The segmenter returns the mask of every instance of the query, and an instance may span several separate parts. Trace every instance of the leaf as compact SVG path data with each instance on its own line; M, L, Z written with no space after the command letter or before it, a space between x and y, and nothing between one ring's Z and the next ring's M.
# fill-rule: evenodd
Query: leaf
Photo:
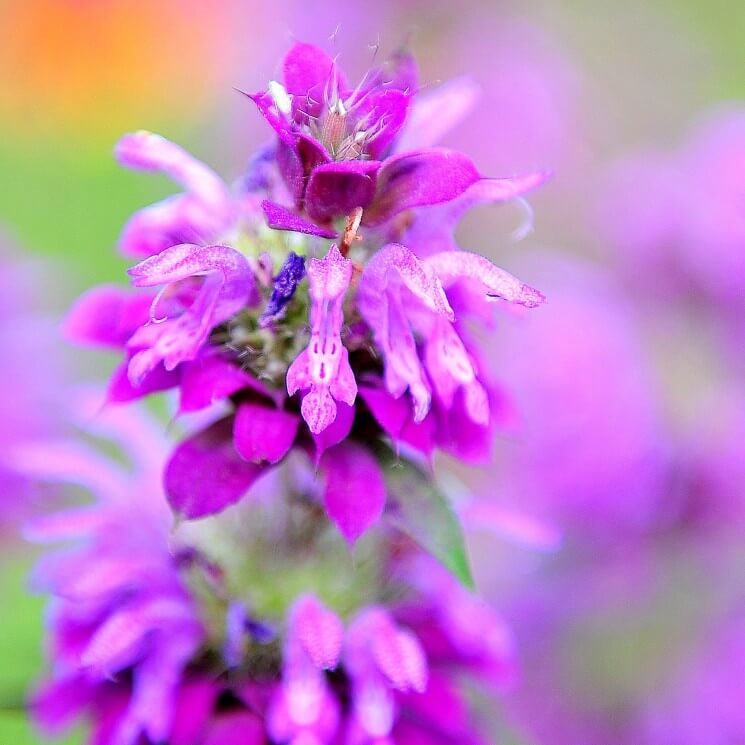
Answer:
M403 461L396 461L386 471L389 495L387 517L393 525L416 541L420 546L439 560L469 589L475 589L462 529L460 523L447 498L423 472L411 464Z

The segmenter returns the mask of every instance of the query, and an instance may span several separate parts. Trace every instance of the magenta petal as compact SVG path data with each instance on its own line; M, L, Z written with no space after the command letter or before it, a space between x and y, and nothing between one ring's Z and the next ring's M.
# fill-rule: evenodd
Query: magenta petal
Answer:
M347 215L355 208L368 206L375 195L377 174L381 167L380 161L344 161L328 163L319 166L312 170L305 194L305 205L308 213L314 220L325 221L341 215Z
M406 120L410 100L410 96L400 90L382 88L365 96L355 110L355 115L361 120L365 120L371 122L369 128L376 130L366 149L370 156L374 158L379 158L386 152L398 134Z
M179 385L182 372L180 367L167 371L162 364L157 365L142 378L136 386L131 383L128 372L129 359L116 368L109 382L107 389L107 402L116 403L123 403L141 398L152 393L168 390Z
M203 745L234 745L265 745L266 741L263 724L260 718L254 714L246 711L237 710L220 714L211 725L207 737L202 741Z
M306 181L306 176L302 158L295 143L289 144L280 141L277 146L276 155L277 166L282 177L287 187L295 205L299 208L302 206L302 202Z
M465 409L462 392L458 391L455 395L453 406L446 410L439 407L435 410L436 418L436 441L439 448L466 462L473 463L485 463L490 456L494 442L494 434L492 426L482 426L473 421Z
M431 455L434 445L434 420L432 416L428 416L421 422L415 422L409 400L403 397L395 398L385 389L362 386L359 390L359 394L378 423L394 442L402 442L407 444L426 455Z
M293 108L300 116L317 115L321 109L326 89L339 91L346 89L347 84L334 61L325 51L311 44L296 42L286 55L282 64L282 75L286 90L293 98Z
M313 258L307 266L307 275L309 280L311 336L308 346L296 358L287 371L286 381L288 393L292 396L296 391L310 388L302 400L301 412L311 431L317 435L333 423L337 412L337 401L353 405L357 390L356 382L348 359L348 353L341 340L341 332L344 320L343 305L346 292L352 277L353 267L352 262L342 256L337 246L333 243L323 260Z
M212 329L258 299L258 293L253 273L247 260L241 253L227 246L201 246L182 244L170 248L141 262L128 270L134 286L147 287L160 285L181 287L178 283L200 277L197 291L188 306L170 317L141 326L129 340L128 345L134 352L128 371L131 381L136 384L162 361L167 370L174 369L179 363L197 359Z
M316 462L318 462L325 451L346 439L351 431L354 422L355 412L355 406L342 402L338 402L336 408L336 416L333 422L327 427L317 434L312 434L316 449Z
M269 227L276 230L284 230L331 239L337 237L337 231L331 228L323 227L303 218L296 213L280 205L268 200L263 200L262 207Z
M179 444L173 453L166 467L164 479L165 489L169 502L174 511L187 518L198 518L217 513L238 501L267 467L246 462L235 449L232 438L233 418L227 417Z
M94 687L81 676L77 675L65 678L57 678L44 684L33 695L30 705L30 710L36 723L48 735L59 735L63 729L69 727L76 718L82 714L95 695Z
M428 671L426 658L419 641L413 633L406 629L398 628L391 622L380 624L376 629L372 639L372 654L379 668L395 688L402 691L413 690L422 693L426 688Z
M485 299L496 300L504 300L530 308L537 307L545 301L545 297L539 291L524 283L509 273L495 265L484 256L464 251L445 251L426 258L424 263L437 275L443 287L447 288L460 279L470 279L478 283L483 289Z
M291 125L288 121L277 109L272 96L266 91L253 94L244 93L253 102L259 110L259 111L275 132L281 142L289 146L294 146L295 138Z
M374 225L384 222L399 213L407 209L447 202L459 196L480 179L480 175L471 160L459 152L441 148L399 154L385 161L378 175L377 191L375 201L363 218L364 223Z
M148 321L153 296L149 293L134 293L130 290L112 285L105 285L89 290L77 299L66 317L63 329L64 336L74 342L121 348L137 328Z
M220 686L209 679L201 680L188 680L182 684L177 697L172 729L169 738L169 745L196 745L203 742L204 733L210 721L216 699L220 692Z
M197 358L194 362L184 363L180 389L180 412L193 412L207 407L219 400L227 397L244 388L248 388L268 398L272 398L272 392L258 380L230 361L218 355Z
M320 466L327 476L323 500L327 513L349 543L353 543L373 524L380 518L385 504L386 492L383 476L379 465L372 454L361 445L347 441L327 451L322 458Z
M460 250L453 235L459 222L469 210L480 205L499 204L520 197L545 182L550 176L550 172L542 171L512 178L481 178L458 197L446 203L426 208L426 213L421 213L407 232L403 240L421 259L443 251Z
M277 463L288 453L295 439L300 420L296 415L265 405L254 403L242 403L238 408L235 419L234 429L235 447L239 454L247 460L256 463L264 462Z

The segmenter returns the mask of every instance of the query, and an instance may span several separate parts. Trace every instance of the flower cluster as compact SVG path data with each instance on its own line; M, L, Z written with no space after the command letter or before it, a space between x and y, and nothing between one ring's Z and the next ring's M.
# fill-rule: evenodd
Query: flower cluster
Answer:
M458 680L466 674L497 690L512 678L514 664L511 637L500 618L419 547L391 529L366 548L366 569L340 568L345 549L313 500L313 473L306 465L284 482L283 497L277 504L278 479L267 483L262 493L218 528L223 541L215 546L214 531L197 522L176 529L160 488L160 468L166 444L153 421L137 410L108 408L101 414L99 398L87 391L74 401L77 418L89 434L113 441L128 459L129 468L74 440L49 440L15 450L22 470L42 481L75 483L95 495L95 503L70 507L34 521L27 530L29 539L44 542L72 541L72 547L46 556L35 572L34 586L55 596L49 619L53 670L32 701L36 719L46 732L54 735L84 713L92 719L92 742L125 745L162 742L185 745L222 742L253 743L407 742L427 736L423 742L478 742ZM293 596L312 551L319 568L317 587ZM337 609L329 608L319 596L328 596Z
M237 185L230 189L212 170L163 137L143 131L128 135L117 144L116 157L125 167L165 173L185 191L137 212L121 234L121 252L140 261L129 270L133 291L109 285L91 290L76 303L65 324L70 339L120 350L124 358L110 381L100 421L133 453L137 475L132 483L93 453L79 453L64 470L53 451L27 454L26 468L38 476L81 479L100 498L95 507L69 510L34 527L38 538L85 538L76 550L41 566L37 580L58 598L51 621L53 675L35 701L40 721L55 729L81 710L93 717L95 743L195 745L218 743L481 743L458 680L466 672L498 687L512 677L511 635L497 616L457 580L471 581L457 521L427 469L437 448L469 462L489 456L499 395L479 345L478 326L491 322L490 304L502 302L533 309L544 301L540 292L454 241L455 227L469 208L514 199L543 182L545 172L514 178L485 178L462 153L435 146L438 138L457 122L474 93L469 83L423 92L412 57L404 52L350 86L336 61L314 46L297 42L282 62L282 80L249 97L272 129L274 141L260 150ZM178 390L178 416L200 421L159 465L163 447L116 405L169 389Z

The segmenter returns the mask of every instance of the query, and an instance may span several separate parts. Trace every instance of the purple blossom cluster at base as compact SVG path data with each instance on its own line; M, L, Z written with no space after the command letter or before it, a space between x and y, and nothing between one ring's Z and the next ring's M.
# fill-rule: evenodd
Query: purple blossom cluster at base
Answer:
M73 544L44 558L34 576L35 586L56 596L49 618L53 673L34 696L33 712L46 733L55 734L82 715L92 719L92 742L126 745L167 742L171 745L200 745L228 741L248 745L263 743L481 742L471 722L458 680L467 675L498 691L512 678L514 664L511 636L498 616L428 555L396 531L387 530L377 538L379 552L387 558L384 585L365 588L371 600L344 618L308 592L293 599L282 617L265 617L250 611L253 582L248 582L239 597L232 597L226 570L173 530L173 521L159 487L159 469L165 446L153 421L134 410L110 409L95 416L93 434L114 440L130 460L131 473L93 449L65 439L39 443L18 450L18 463L28 473L43 481L76 483L95 494L96 502L40 517L28 529L29 539ZM89 393L75 401L80 420L86 423L101 403ZM216 616L202 610L194 579L211 591L219 609Z

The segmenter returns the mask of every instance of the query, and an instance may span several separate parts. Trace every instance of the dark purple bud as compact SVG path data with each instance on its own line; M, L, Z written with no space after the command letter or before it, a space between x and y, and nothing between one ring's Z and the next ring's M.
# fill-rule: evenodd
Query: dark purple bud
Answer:
M281 318L287 306L294 295L298 285L305 275L305 259L290 251L274 281L274 286L267 306L260 319L260 326L267 326L274 320Z

